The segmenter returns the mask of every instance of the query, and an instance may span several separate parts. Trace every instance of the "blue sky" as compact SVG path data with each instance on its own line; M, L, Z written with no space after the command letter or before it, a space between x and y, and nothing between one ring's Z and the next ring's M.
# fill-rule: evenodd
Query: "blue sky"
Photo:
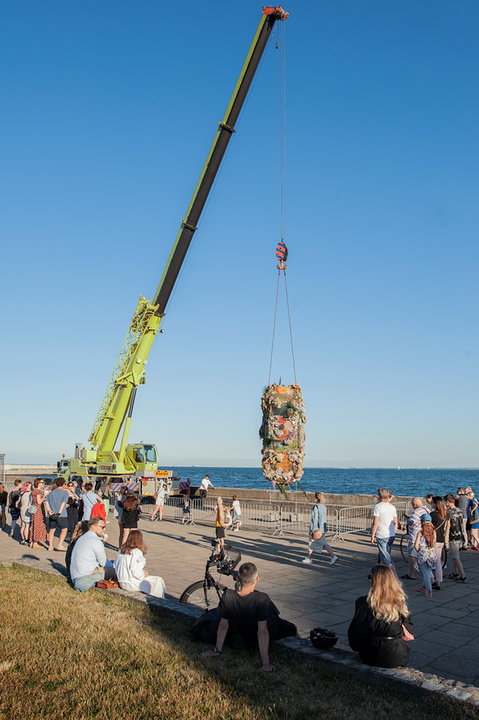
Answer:
M291 1L285 28L287 100L286 113L285 230L290 253L288 273L298 380L302 385L307 411L306 465L312 466L479 466L477 286L479 54L477 39L479 8L475 1L329 2ZM0 195L2 346L0 361L2 405L0 447L8 462L54 462L62 451L70 455L75 442L86 441L139 295L152 296L261 15L257 2L221 3L95 2L5 3L0 10L1 107L0 124ZM259 463L260 396L267 381L276 276L274 251L278 236L278 54L272 41L265 54L170 303L163 327L150 356L147 385L140 388L130 439L157 442L161 462L170 465L254 465ZM272 377L292 381L283 305Z

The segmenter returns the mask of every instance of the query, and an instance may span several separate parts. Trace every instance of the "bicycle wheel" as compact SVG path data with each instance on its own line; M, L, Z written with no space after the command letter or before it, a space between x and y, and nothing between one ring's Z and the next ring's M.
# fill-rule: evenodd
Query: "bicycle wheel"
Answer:
M409 559L408 551L407 553L408 543L408 535L404 535L401 537L400 544L400 550L402 557L406 563Z
M209 587L205 586L205 581L197 581L186 588L183 592L180 598L180 602L186 604L186 603L194 605L203 609L209 609L217 606L222 595L225 589L224 585L218 583Z

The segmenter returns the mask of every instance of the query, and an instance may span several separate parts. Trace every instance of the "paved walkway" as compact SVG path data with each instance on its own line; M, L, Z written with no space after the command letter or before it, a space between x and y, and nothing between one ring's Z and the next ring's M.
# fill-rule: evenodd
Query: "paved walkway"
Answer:
M334 629L339 635L338 647L347 649L347 629L354 610L354 600L368 590L368 574L376 559L376 552L365 535L352 535L346 542L336 543L335 548L339 561L331 567L326 553L311 566L300 563L306 552L305 536L293 534L278 537L255 531L229 533L228 541L241 552L243 561L250 560L258 565L260 576L259 588L269 594L278 606L283 617L295 623L304 638L313 627L320 625ZM419 583L404 581L415 626L416 639L411 645L410 667L473 685L479 685L479 596L476 591L479 579L479 552L469 551L460 554L470 582L464 585L446 579L442 588L429 600L413 589ZM203 536L213 536L213 530L202 525L184 526L174 520L153 523L143 518L140 523L148 548L148 572L164 576L169 595L177 599L188 584L203 577L204 568L210 549ZM29 560L33 566L55 568L59 573L64 571L63 553L31 550L10 539L6 533L0 533L0 561ZM116 554L113 544L118 539L117 524L110 512L108 527L108 555L112 560ZM406 566L396 549L399 575L406 571ZM232 585L231 579L221 578Z

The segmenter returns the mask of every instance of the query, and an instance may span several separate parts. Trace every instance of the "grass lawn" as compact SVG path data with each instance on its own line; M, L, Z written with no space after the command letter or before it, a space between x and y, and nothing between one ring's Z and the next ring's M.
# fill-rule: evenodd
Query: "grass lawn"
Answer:
M129 601L112 593L76 593L62 580L24 567L0 567L0 605L2 652L0 656L0 718L20 720L43 717L53 720L60 718L119 720L125 718L140 720L153 718L224 719L325 718L329 720L368 720L373 718L451 720L479 719L479 712L471 707L440 696L348 669L338 668L314 658L303 657L279 647L272 647L271 658L278 671L271 674L260 672L259 653L226 649L219 659L202 659L197 656L204 647L189 640L188 621L160 610Z

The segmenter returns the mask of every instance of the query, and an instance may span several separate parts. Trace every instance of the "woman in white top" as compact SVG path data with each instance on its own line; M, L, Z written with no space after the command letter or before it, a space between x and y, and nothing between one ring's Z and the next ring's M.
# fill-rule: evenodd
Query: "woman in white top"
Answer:
M146 562L145 555L147 551L143 541L143 535L141 531L137 530L131 530L125 542L121 547L114 563L114 566L120 587L125 590L138 591L163 599L166 589L165 583L162 578L158 576L150 576L145 574L145 568Z
M232 506L230 511L232 514L232 527L234 532L238 532L241 525L241 508L240 503L236 495L233 495L232 502Z

